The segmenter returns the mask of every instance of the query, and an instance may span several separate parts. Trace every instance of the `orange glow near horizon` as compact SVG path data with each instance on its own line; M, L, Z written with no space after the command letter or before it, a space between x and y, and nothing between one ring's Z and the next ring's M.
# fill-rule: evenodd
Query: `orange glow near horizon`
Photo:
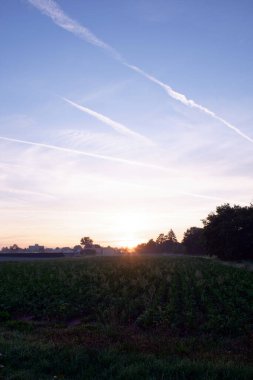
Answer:
M121 240L123 241L119 241L118 246L118 247L127 248L131 250L132 249L137 246L137 245L141 243L140 242L139 240Z
M132 213L125 213L118 217L116 225L112 228L116 236L118 237L117 242L117 246L122 247L126 247L130 249L138 245L144 239L140 239L140 229L144 229L147 228L147 219L145 214Z

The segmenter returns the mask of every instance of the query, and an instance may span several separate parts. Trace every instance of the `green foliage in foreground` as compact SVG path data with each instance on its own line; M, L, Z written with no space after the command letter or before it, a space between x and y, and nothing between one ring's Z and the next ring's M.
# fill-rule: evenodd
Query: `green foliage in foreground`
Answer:
M251 298L253 290L252 273L242 270L228 267L200 258L137 257L98 258L21 263L4 263L0 265L0 380L96 380L101 379L198 380L248 380L252 378L253 372L249 365L251 352L250 345L251 317L253 313Z
M0 370L0 378L7 380L51 380L55 379L76 380L97 380L108 379L114 380L118 379L123 380L153 380L157 379L176 380L228 380L232 379L241 380L250 380L253 375L253 369L248 366L241 366L237 364L220 362L216 363L201 361L192 361L188 359L172 359L158 358L153 355L149 355L121 352L113 350L100 350L77 347L73 348L63 347L60 348L54 345L22 342L21 336L17 336L16 340L9 343L0 338L0 349L4 354L0 360L3 366Z
M118 325L136 325L144 329L161 328L185 334L190 333L211 333L226 335L238 335L250 332L253 312L252 301L253 288L252 273L238 269L226 267L204 259L182 258L175 259L169 258L145 258L131 257L129 258L97 258L72 261L13 263L3 263L0 267L0 318L6 318L8 314L12 318L23 316L29 316L35 319L52 320L67 320L78 317L87 322Z

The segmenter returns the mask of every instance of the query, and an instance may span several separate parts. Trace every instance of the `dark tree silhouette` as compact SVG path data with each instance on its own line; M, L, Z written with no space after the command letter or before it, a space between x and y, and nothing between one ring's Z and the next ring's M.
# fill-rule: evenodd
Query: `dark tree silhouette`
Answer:
M166 238L165 234L161 233L161 235L160 233L156 240L156 242L158 245L162 245L166 240Z
M203 228L195 227L190 227L184 234L183 240L182 242L186 249L186 253L190 254L191 255L204 255L206 252L205 245L204 232Z
M150 239L147 243L146 245L145 243L145 248L146 252L150 253L154 253L156 252L157 244L155 243L153 239Z
M135 253L144 254L153 254L157 253L157 243L152 239L150 239L147 243L143 243L138 245L137 246L135 249Z
M166 236L165 235L166 241L169 241L174 243L177 243L177 239L175 234L173 230L171 228L170 230Z
M81 252L82 248L81 245L75 245L73 248L74 252L79 253L77 252Z
M138 253L151 253L155 254L172 253L182 253L183 251L183 247L179 242L178 244L176 236L173 230L171 229L166 236L164 233L159 234L155 242L153 239L152 239L145 243L139 245L135 248L135 252Z
M17 251L21 248L16 244L12 244L14 245L10 246L10 250L15 252L16 251Z
M204 226L204 234L206 241L207 252L210 256L214 255L224 260L253 259L253 203L249 206L243 207L236 205L232 207L227 203L216 208L216 213L210 213L207 218L203 220Z
M80 245L85 249L89 249L91 248L93 244L93 240L89 237L82 237L80 241Z

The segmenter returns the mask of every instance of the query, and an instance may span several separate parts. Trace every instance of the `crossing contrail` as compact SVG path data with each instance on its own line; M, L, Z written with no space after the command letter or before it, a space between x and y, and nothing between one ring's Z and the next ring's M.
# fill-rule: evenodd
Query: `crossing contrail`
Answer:
M66 98L63 98L66 102L83 112L88 114L107 125L108 125L115 130L120 133L127 136L133 137L139 141L149 145L154 145L154 144L151 140L144 136L136 132L135 132L124 125L111 119L110 118L91 109L80 105Z
M253 144L253 138L247 135L238 128L221 117L212 111L191 99L187 98L187 96L174 90L172 87L149 74L137 66L129 64L116 50L99 38L88 29L69 17L59 6L54 0L27 0L28 2L39 10L44 14L51 18L54 23L60 27L70 32L89 43L98 47L106 51L112 55L112 57L120 62L125 66L145 77L145 78L163 88L170 97L189 107L198 109L208 115L236 133Z
M0 136L0 140L27 145L39 147L67 153L70 153L94 158L99 159L130 165L141 167L144 167L161 171L169 173L175 173L175 170L167 168L157 165L146 163L138 161L125 159L113 156L103 155L95 153L69 148L62 147L57 145L46 144L42 143L19 139L10 138L8 137Z
M115 162L117 163L129 165L146 168L168 173L173 174L179 173L173 169L167 168L157 165L132 160L124 159L117 157L104 155L68 148L63 147L55 145L47 144L36 142L31 141L0 136L0 140L9 142L14 143L22 144L30 146L34 146L38 147L67 153L80 155L93 158L98 159ZM178 194L185 196L189 196L214 200L222 199L221 198L189 192L179 191Z

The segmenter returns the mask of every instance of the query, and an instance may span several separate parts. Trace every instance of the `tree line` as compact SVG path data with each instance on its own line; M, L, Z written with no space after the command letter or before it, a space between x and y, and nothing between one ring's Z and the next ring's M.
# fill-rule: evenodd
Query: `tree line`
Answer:
M159 253L157 254L166 253L183 253L183 248L182 244L178 242L175 234L173 230L171 228L170 231L166 234L162 233L158 236L156 240L151 239L146 243L140 244L135 248L135 252L140 254L145 253L150 254Z
M202 220L203 224L203 228L197 227L190 227L184 234L182 244L177 241L175 234L171 229L167 235L160 234L156 240L151 239L147 243L141 244L136 247L136 253L184 253L192 255L204 255L215 256L223 260L253 260L253 203L248 206L241 206L237 205L231 206L228 203L217 207L215 212L211 212L206 218Z

